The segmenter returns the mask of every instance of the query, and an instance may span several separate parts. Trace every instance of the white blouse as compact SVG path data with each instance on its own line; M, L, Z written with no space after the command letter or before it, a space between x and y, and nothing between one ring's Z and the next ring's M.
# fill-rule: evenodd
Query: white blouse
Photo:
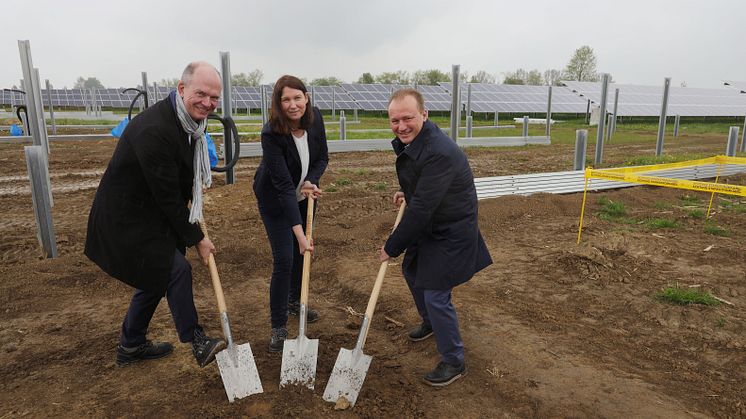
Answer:
M310 157L308 143L308 135L306 130L301 137L295 137L293 134L293 138L301 161L302 170L299 182L296 188L296 197L298 202L302 201L306 197L301 192L301 187L303 184L308 173L309 163Z

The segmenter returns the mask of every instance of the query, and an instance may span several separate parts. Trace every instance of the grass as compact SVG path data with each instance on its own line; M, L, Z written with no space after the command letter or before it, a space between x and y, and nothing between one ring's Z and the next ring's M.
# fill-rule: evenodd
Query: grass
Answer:
M372 189L381 191L385 191L387 188L388 187L387 182L383 181L384 182L377 182L372 184L371 187Z
M654 207L659 210L668 210L672 208L674 206L673 205L667 202L663 201L657 201L654 203Z
M350 178L343 177L341 177L336 180L335 184L339 186L345 186L350 185L352 184L352 180L348 179Z
M599 212L600 215L607 218L617 218L626 215L626 210L624 204L621 202L615 202L605 197L600 197L598 200L598 204L602 206Z
M676 220L671 219L667 218L653 218L645 220L645 224L650 228L655 229L678 228L679 226Z
M687 211L687 215L690 217L698 219L702 219L705 215L705 211L701 209L692 209Z
M735 202L721 198L720 206L727 210L732 211L738 214L746 213L746 205L744 205L740 202Z
M692 205L700 203L700 198L696 196L686 194L679 197L680 201L681 200L683 204L688 205Z
M694 154L677 154L675 155L664 155L659 157L653 156L643 156L635 157L629 160L625 161L624 166L638 166L653 165L673 163L704 158L704 155Z
M720 302L707 292L694 288L682 288L677 285L666 287L654 297L659 301L680 305L698 304L710 306L716 306L720 304Z
M721 317L719 317L716 321L715 323L716 327L722 328L724 327L726 323L725 318Z
M714 224L709 223L704 226L704 232L715 236L726 237L730 236L730 232Z

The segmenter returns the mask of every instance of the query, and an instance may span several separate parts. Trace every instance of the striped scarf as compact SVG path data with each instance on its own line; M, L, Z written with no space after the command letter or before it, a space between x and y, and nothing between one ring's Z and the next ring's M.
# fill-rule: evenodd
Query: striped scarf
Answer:
M187 111L185 105L181 96L177 93L175 97L177 116L182 127L190 136L190 145L192 140L196 141L195 146L193 165L194 167L194 178L192 194L192 203L189 218L189 222L193 224L198 223L202 218L202 209L203 205L202 192L203 186L209 188L212 181L207 143L205 137L205 133L207 125L207 119L203 120L198 123L193 120Z

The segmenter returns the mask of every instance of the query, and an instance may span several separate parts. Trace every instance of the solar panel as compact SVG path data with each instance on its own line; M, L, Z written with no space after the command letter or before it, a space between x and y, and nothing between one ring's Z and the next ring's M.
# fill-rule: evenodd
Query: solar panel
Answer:
M670 87L667 114L685 116L743 116L746 112L746 95L739 94L737 89L721 89L682 87ZM615 89L619 89L618 116L660 116L663 91L663 86L652 86L610 83L608 88L607 103L607 111L612 112ZM562 81L566 86L577 94L587 99L598 105L600 103L602 84L597 82Z
M500 112L505 113L543 113L547 112L548 86L515 85L480 83L471 83L472 94L471 99L471 108L473 112L482 113ZM552 113L586 113L586 102L571 91L555 85L552 91ZM468 93L468 85L464 84L460 86L462 106L466 106ZM452 83L439 83L450 94L452 87Z

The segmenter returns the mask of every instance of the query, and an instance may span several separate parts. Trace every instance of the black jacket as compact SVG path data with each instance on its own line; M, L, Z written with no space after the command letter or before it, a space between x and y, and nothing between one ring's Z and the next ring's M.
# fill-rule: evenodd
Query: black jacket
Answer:
M473 175L465 155L455 142L430 121L426 120L420 133L407 147L397 138L391 142L397 155L396 168L401 191L405 194L407 205L402 221L386 242L384 250L393 258L407 250L402 265L406 277L414 277L416 288L443 290L451 288L469 280L474 274L492 263L491 259L478 227L478 207Z
M188 203L192 197L194 140L190 146L186 132L180 127L172 101L167 98L146 109L129 123L118 143L96 193L89 217L85 253L94 262L110 275L134 287L164 293L168 282L174 251L178 248L183 254L186 247L193 246L204 237L198 224L190 224Z
M290 227L301 224L302 219L296 197L296 187L299 182L302 171L300 157L291 134L281 134L271 131L268 123L264 125L261 135L261 142L263 154L261 162L255 173L253 187L259 208L263 213L275 215L283 213ZM307 175L305 179L318 186L320 179L328 165L328 151L324 124L320 111L314 106L314 122L307 132L309 152L309 166Z

